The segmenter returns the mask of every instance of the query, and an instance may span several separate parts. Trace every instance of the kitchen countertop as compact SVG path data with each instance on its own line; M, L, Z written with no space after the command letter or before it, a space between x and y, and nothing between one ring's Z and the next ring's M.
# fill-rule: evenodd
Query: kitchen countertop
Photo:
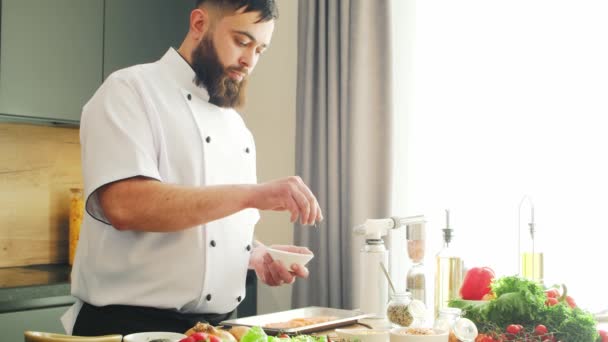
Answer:
M71 305L76 299L70 295L70 278L71 266L64 264L56 265L38 265L18 267L0 268L0 313L28 310Z

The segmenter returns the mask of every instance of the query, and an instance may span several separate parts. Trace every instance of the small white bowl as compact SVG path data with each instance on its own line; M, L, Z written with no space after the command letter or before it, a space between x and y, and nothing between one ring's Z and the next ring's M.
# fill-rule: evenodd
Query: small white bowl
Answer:
M348 342L353 342L357 341L362 342L388 342L390 329L378 329L356 328L351 329L335 329L335 333L336 333L339 339Z
M395 328L390 330L390 342L448 342L449 338L449 333L448 331L432 329L436 333L432 335L425 335L407 334L408 330L414 328ZM425 329L430 329L429 327Z
M314 254L308 254L289 252L281 250L271 248L267 248L268 253L272 256L273 260L280 260L284 266L290 269L293 264L296 264L304 266L314 257Z
M123 337L123 342L150 342L154 340L161 339L166 339L171 341L176 342L186 337L186 335L178 333L172 332L143 332L141 333L136 333L127 335Z

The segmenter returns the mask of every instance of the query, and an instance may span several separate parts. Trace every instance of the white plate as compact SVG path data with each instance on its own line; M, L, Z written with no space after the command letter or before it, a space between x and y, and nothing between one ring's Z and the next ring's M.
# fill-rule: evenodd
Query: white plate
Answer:
M179 333L169 332L143 332L141 333L136 333L127 335L123 337L123 342L150 342L157 339L167 339L173 342L179 341L187 336Z
M306 254L289 252L277 249L267 248L268 252L272 256L273 260L280 260L283 264L283 265L289 269L294 264L298 264L303 266L307 264L314 256L314 254Z

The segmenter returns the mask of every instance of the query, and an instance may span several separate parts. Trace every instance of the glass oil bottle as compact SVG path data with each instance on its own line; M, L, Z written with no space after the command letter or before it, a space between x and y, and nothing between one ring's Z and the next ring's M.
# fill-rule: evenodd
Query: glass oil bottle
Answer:
M441 309L448 306L448 300L459 297L459 291L462 284L463 276L463 260L452 245L453 231L450 227L449 216L449 210L446 210L446 227L443 231L443 247L436 257L435 286L435 314L439 313Z
M528 196L525 196L520 204L519 210L520 214L520 227L521 225L521 213L522 205L527 198L530 203L530 217L525 230L518 226L519 232L519 248L520 260L519 267L521 277L543 284L544 278L544 255L538 241L538 230L537 232L534 216L534 206L531 200Z

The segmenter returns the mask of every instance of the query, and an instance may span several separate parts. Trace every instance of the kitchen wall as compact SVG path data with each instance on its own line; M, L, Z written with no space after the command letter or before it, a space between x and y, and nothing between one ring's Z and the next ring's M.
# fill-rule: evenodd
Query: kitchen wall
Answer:
M74 128L62 128L21 124L0 123L0 267L67 262L67 254L68 223L70 188L81 186L80 150L79 145L78 130Z
M279 14L270 48L263 54L251 77L248 94L248 102L243 111L244 117L256 140L258 168L257 169L259 182L295 175L295 108L297 57L297 13L298 1L288 0L278 0ZM262 212L260 220L256 228L256 237L265 244L293 244L293 227L286 213ZM261 284L258 288L258 313L265 313L289 309L291 305L291 286L269 287Z

